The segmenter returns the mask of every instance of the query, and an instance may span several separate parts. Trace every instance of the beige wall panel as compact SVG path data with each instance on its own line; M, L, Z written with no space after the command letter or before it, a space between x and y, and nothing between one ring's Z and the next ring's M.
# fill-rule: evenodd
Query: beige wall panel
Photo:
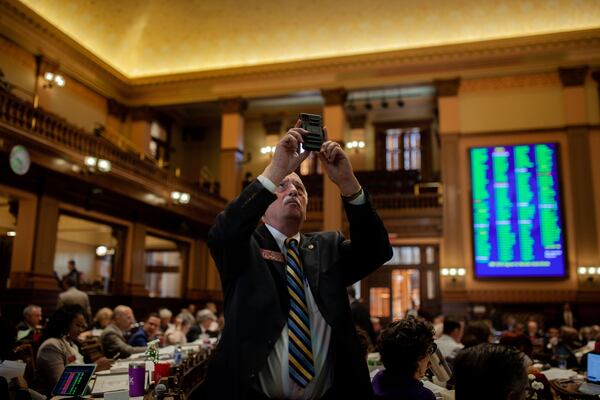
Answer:
M475 133L499 131L505 130L530 129L565 126L563 95L562 87L556 86L539 86L505 89L490 91L459 93L459 109L461 133ZM443 119L440 123L440 132L443 127Z
M572 189L568 178L570 173L566 134L558 131L554 133L482 136L461 139L459 146L459 151L463 156L459 157L460 185L461 190L459 190L460 215L458 219L464 228L462 244L463 264L467 270L466 281L466 289L476 291L487 290L491 291L522 290L577 290L577 255L575 251L575 243L577 238L574 237ZM470 182L468 148L478 146L507 145L531 143L539 142L558 142L559 146L560 171L564 220L565 228L564 235L567 247L566 251L568 259L568 279L547 281L539 280L476 280L473 275L472 238L470 211ZM442 265L449 265L449 263L442 260Z
M105 98L91 91L67 76L66 78L66 84L63 88L55 87L51 89L47 88L43 88L43 79L40 78L39 101L39 106L44 109L64 118L70 123L83 129L88 132L91 132L96 124L106 125L107 117L107 104Z
M32 102L35 82L35 60L32 55L8 41L4 38L0 36L0 69L4 75L4 79L14 86L13 93L25 100Z
M587 123L594 125L600 124L600 108L599 99L598 84L592 80L588 80L585 86L585 90L587 114Z
M598 244L597 249L600 249L600 205L599 207L600 199L600 157L598 156L600 153L600 129L597 129L590 132L590 157L593 188L592 188L596 205L596 229L598 240ZM600 265L600 250L598 254L599 259L596 260L596 265Z

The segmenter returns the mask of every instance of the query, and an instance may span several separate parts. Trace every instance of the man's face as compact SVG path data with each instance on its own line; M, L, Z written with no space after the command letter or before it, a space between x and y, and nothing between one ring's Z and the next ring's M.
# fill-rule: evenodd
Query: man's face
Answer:
M34 327L39 325L42 319L42 313L41 308L34 308L31 312L26 318L26 320L27 324Z
M128 309L118 315L115 319L116 325L122 330L126 330L130 328L132 324L134 319L132 309Z
M308 199L306 190L298 174L292 173L282 180L277 188L275 193L277 198L269 207L265 213L265 222L276 227L286 223L286 221L292 221L296 223L302 223L306 217L306 210Z
M150 317L146 322L144 325L144 329L148 337L152 337L155 336L160 324L160 319L157 317Z

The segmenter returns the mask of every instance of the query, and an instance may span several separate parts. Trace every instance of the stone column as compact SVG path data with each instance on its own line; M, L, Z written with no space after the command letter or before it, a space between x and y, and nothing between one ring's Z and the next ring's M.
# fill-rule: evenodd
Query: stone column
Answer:
M339 88L340 89L322 90L322 95L325 101L325 105L323 113L324 125L327 128L328 140L338 142L344 148L344 142L343 138L346 127L346 117L344 108L344 104L347 96L345 89ZM342 230L342 202L338 188L327 176L325 172L323 174L323 230L328 231Z
M37 204L36 219L33 250L33 264L27 287L35 289L59 290L57 282L54 276L54 262L56 246L59 212L59 203L57 199L45 195L39 197Z
M593 186L592 167L590 155L590 134L588 126L587 104L585 82L588 75L588 66L572 68L560 68L559 73L562 84L569 158L569 167L570 173L568 177L571 184L574 216L573 220L575 235L575 255L576 265L595 265L599 259L598 244L598 234L596 224L596 210L599 199L594 198Z
M247 102L240 98L222 100L221 134L220 159L220 195L227 200L231 200L239 194L241 189L241 179L244 145L243 137L244 133L244 119L243 114L247 106Z
M464 266L464 258L462 242L464 238L461 222L461 209L460 172L458 168L459 152L459 137L460 133L458 92L460 84L460 78L445 80L439 80L433 81L436 89L439 118L439 132L441 140L441 174L444 190L443 213L443 244L441 251L440 267L459 266Z
M20 198L18 201L18 211L16 225L16 229L17 235L14 239L12 253L10 274L9 275L9 288L25 288L29 287L29 279L32 268L32 258L36 232L37 201L36 197L31 198ZM57 288L56 282L55 287Z
M124 283L125 292L133 296L147 296L148 292L145 287L146 262L145 251L145 239L147 230L146 225L139 223L134 223L133 225L131 234L132 238L131 264L129 269L125 268L122 279Z

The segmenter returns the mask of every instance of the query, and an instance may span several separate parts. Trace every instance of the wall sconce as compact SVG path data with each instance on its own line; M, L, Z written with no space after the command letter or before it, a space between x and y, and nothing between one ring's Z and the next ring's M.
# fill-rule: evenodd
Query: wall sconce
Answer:
M466 275L466 269L464 268L456 268L452 267L454 268L442 268L441 271L442 276L449 276L453 277L454 280L456 276L461 276L461 277Z
M595 276L599 276L600 278L600 266L580 266L577 271L578 275L583 278L587 278L587 280L592 281L593 281Z
M277 146L264 146L260 148L261 155L262 154L274 154L276 147Z
M46 82L43 87L46 88L53 88L54 86L55 85L61 88L65 86L66 82L65 78L62 75L48 71L44 73L43 78Z
M11 237L15 237L16 235L16 231L14 231L10 230L12 231L7 231L6 234L6 236Z
M99 159L95 157L91 156L86 156L84 160L85 165L90 172L95 172L96 169L103 173L107 173L111 171L112 165L110 161L103 159Z
M366 147L365 142L361 140L359 141L353 140L355 141L353 141L346 143L346 148L351 149L362 149Z
M97 256L102 257L106 256L107 255L114 255L115 251L113 248L108 248L107 246L101 245L97 247L95 251Z
M191 199L191 195L189 193L176 191L172 191L171 194L171 198L175 204L187 204L189 203Z

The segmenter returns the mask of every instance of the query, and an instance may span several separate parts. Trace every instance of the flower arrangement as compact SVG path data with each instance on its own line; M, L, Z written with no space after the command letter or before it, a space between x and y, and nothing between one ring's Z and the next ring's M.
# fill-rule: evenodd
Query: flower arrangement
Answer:
M159 340L157 339L152 341L148 342L147 347L145 354L148 360L152 361L155 365L159 362L159 353L158 346Z
M527 393L526 399L536 400L544 398L543 393L545 386L541 381L537 380L538 378L535 374L528 374L529 383L529 387Z

